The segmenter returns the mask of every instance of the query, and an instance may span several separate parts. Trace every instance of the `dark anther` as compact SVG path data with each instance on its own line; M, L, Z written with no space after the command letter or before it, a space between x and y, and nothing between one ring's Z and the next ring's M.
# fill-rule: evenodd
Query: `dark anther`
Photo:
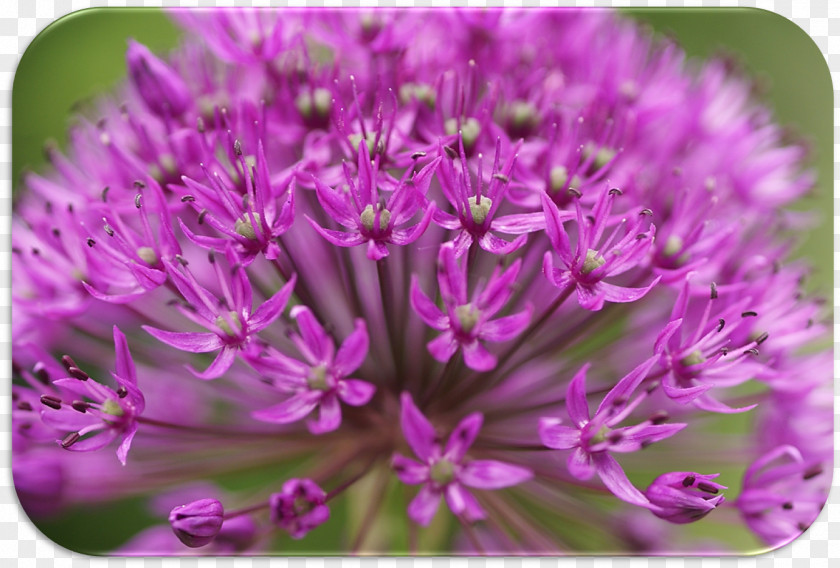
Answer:
M712 494L717 494L719 491L719 489L712 485L704 482L697 483L697 488L704 492Z
M242 267L241 263L237 263L232 266L231 265L230 271L232 275L236 275L242 268Z
M78 432L72 432L65 437L62 441L61 446L66 449L73 445L79 440L81 436Z
M782 508L786 510L792 510L793 508L793 503L789 502L786 502L782 504Z
M72 367L78 368L78 366L74 361L69 355L63 355L61 359L63 365L64 365L65 369L69 370Z
M96 243L96 241L92 238L89 237L86 242L89 247L93 247Z
M741 317L743 318L748 317L756 317L758 314L754 311L746 311L741 313Z
M60 233L60 229L56 228L52 228L51 233L52 231L53 236L58 237L60 237L61 231Z
M586 215L586 219L589 223L594 225L595 221L595 217L594 216L590 214L591 215Z
M197 118L196 128L199 133L204 133L205 129L205 127L204 120L200 117Z
M426 152L420 151L416 151L418 152L415 152L410 156L412 160L416 160L423 157L427 156Z
M653 392L659 387L659 382L657 381L653 381L646 389L646 393L649 394Z
M623 192L618 188L613 188L609 189L608 194L612 196L619 196L623 195Z
M268 377L263 376L259 378L260 382L272 386L274 386L274 380Z
M813 478L823 473L823 469L819 464L805 471L803 475L803 480L808 480Z
M653 444L653 442L649 440L645 440L640 443L641 450L642 449L644 449L648 447Z
M29 430L32 428L32 424L31 422L27 422L25 423L24 423L19 426L19 430L24 431Z
M620 396L615 398L612 402L613 406L620 406L626 404L628 400L626 396Z
M210 250L212 251L208 251L208 262L211 264L215 264L215 255L214 251Z
M458 157L458 153L452 148L449 146L443 146L444 151L450 159L455 159Z
M636 235L635 239L638 240L642 240L648 237L649 236L645 233L641 233L637 235Z
M802 522L799 522L797 526L798 529L803 532L807 530L808 529L810 525L807 524Z
M510 180L508 176L504 174L500 173L496 173L491 176L495 179L499 180L506 184L509 183Z
M710 294L710 298L714 300L718 298L718 294L716 282L712 282L710 285L711 290Z
M40 398L40 402L44 405L57 410L61 408L61 399L51 395L42 395Z
M393 464L392 466L394 471L397 473L400 473L404 471L404 466L401 464Z
M69 375L79 380L85 381L90 378L88 374L82 370L77 367L69 367L67 370Z
M652 210L648 208L645 208L640 211L640 215L649 216L653 217L653 213Z
M663 410L659 410L652 415L648 420L654 425L659 425L663 424L668 421L670 417L667 411Z
M697 478L693 475L688 475L683 479L682 484L684 487L688 487L692 486L695 482Z
M31 411L32 407L30 403L26 401L19 401L16 406L18 410L27 411Z
M40 256L40 249L36 247L33 247L31 250L31 254L35 256Z
M101 193L101 198L103 202L107 202L107 196L110 189L107 185L106 187L104 187Z
M43 367L39 367L34 369L33 373L36 378L45 385L49 383L50 377L48 371Z
M730 349L727 347L721 347L720 352L721 354L725 356L729 353Z
M73 409L84 414L90 406L90 404L84 401L74 400L71 405Z
M767 332L763 332L755 339L756 345L760 345L768 339L769 335Z
M195 197L191 195L186 195L181 197L181 202L193 202L195 201Z
M147 186L146 185L143 181L140 180L136 180L133 182L133 186L138 189L143 189Z
M813 319L809 319L806 324L806 329L807 329L813 326Z
M723 330L725 325L725 320L722 318L719 319L719 324L717 330L719 332Z
M197 220L198 224L203 224L206 216L209 213L207 209L202 209L198 216Z
M181 255L176 253L175 257L176 261L178 261L181 265L186 267L190 263Z
M759 354L759 350L755 348L751 348L747 350L746 349L746 353L749 353L753 355L757 355Z
M113 237L115 233L113 229L110 225L106 224L105 224L103 228L106 233L110 236Z
M140 209L141 207L141 198L143 197L139 193L135 195L134 200L134 204L136 208Z
M128 391L127 390L124 386L120 386L116 391L116 393L120 399L124 398L128 395Z
M72 214L74 211L74 207L72 203L68 203L67 208L68 212Z
M567 191L567 193L571 196L577 198L581 198L582 194L578 189L570 187Z
M607 440L612 444L616 444L622 440L623 436L622 432L617 431L613 431L608 435Z
M235 139L233 146L234 152L236 156L242 156L242 152L241 143L238 139L236 141Z

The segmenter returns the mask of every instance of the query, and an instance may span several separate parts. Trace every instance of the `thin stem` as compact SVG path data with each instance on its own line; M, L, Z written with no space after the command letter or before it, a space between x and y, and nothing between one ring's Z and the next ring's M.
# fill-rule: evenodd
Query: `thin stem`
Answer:
M353 554L357 554L364 543L374 523L376 516L382 505L388 488L387 478L389 473L387 469L382 469L376 479L376 492L374 496L370 501L361 523L360 527L352 546L351 551Z

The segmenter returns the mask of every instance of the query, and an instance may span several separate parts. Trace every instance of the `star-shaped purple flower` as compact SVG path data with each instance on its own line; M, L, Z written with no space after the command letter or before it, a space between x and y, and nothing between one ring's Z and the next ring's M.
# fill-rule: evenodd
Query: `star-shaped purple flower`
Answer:
M650 502L639 490L634 487L617 461L611 456L611 452L625 453L638 451L647 445L668 438L685 428L686 424L662 424L658 415L636 426L617 427L648 395L647 390L634 399L630 398L659 359L657 354L634 369L617 383L604 398L594 415L590 417L585 384L589 364L584 365L569 384L566 399L567 412L573 423L573 427L562 425L559 418L541 418L539 426L539 433L542 443L549 448L561 450L572 450L567 461L568 470L576 479L587 480L597 473L607 488L620 499L644 507L650 507Z
M352 406L361 406L369 402L376 390L375 386L367 382L346 377L360 366L367 356L369 341L365 322L361 319L356 320L354 331L347 337L336 354L335 344L307 307L297 306L291 310L291 316L296 319L300 330L300 335L292 334L291 338L306 361L299 361L274 350L266 357L245 356L247 360L279 389L293 395L282 403L251 413L255 419L265 422L280 424L291 423L303 419L318 407L319 415L318 420L310 420L307 425L312 433L319 434L336 430L341 424L341 414L340 401Z
M440 441L432 425L415 405L409 393L404 392L401 397L401 426L405 439L420 461L405 457L397 453L392 457L392 466L397 476L403 483L423 486L408 507L408 516L423 527L430 523L444 495L451 512L470 522L485 518L485 511L466 487L491 490L514 486L533 478L533 473L526 468L494 460L470 460L464 456L476 438L483 422L483 414L473 413L462 420L453 431L445 447L441 447Z
M513 285L519 272L521 261L517 260L504 272L497 268L485 286L475 288L472 299L467 296L466 261L459 267L454 243L449 242L441 246L438 258L438 281L446 314L420 290L416 275L412 280L410 300L413 308L427 325L443 333L427 345L432 356L440 362L448 362L459 348L463 349L464 361L469 368L478 371L492 370L496 366L497 358L484 347L482 342L509 342L526 328L530 320L532 310L530 305L524 310L515 314L491 320L505 305L513 292Z

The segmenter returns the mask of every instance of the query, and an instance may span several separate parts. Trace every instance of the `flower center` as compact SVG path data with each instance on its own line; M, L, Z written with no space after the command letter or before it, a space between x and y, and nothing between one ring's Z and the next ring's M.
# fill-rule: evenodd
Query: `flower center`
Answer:
M479 225L484 223L492 206L492 201L486 197L482 197L479 202L477 196L472 196L468 198L469 212L474 222Z
M589 441L589 445L595 445L600 444L606 441L611 431L608 426L604 425L599 430Z
M217 317L214 323L226 334L231 337L235 336L241 328L241 321L237 312L233 311L229 311L228 314L230 318L231 322L230 322L222 316ZM238 329L236 331L232 328L231 323Z
M136 252L139 258L149 265L153 265L157 264L158 260L155 250L151 247L143 246L137 249Z
M255 229L251 221L250 216L247 215L242 218L236 220L234 228L237 234L250 240L256 240L257 237ZM253 213L254 220L258 223L262 222L259 213Z
M113 416L119 417L124 415L124 410L120 404L115 400L111 399L107 399L101 406L101 411L106 414Z
M605 259L596 251L592 249L587 250L587 251L582 270L582 274L588 274L605 264Z
M679 253L682 249L684 244L682 238L677 235L672 235L667 238L663 253L666 257L670 257Z
M475 118L470 117L465 120L462 120L460 128L465 150L469 151L474 146L481 131L481 125ZM458 121L454 118L450 118L445 121L444 127L447 135L453 135L458 133Z
M681 364L686 367L696 365L702 363L706 360L701 351L695 350L687 356L681 360Z
M307 379L308 386L314 390L326 391L330 388L327 382L327 369L325 365L321 364L310 369L310 373Z
M454 310L462 330L466 333L470 333L475 327L478 322L481 312L473 304L470 303L458 306Z
M367 205L362 212L360 216L360 220L362 224L368 231L372 231L376 220L376 212L372 205ZM379 231L385 231L388 227L391 217L391 213L388 209L382 208L379 213Z
M332 94L328 89L322 88L317 88L310 93L306 92L301 93L295 100L295 104L303 119L309 119L313 118L313 111L315 117L322 120L328 118L330 114L332 106Z
M430 477L432 481L440 485L444 485L448 484L454 480L455 469L453 464L449 460L442 459L433 464L430 469Z

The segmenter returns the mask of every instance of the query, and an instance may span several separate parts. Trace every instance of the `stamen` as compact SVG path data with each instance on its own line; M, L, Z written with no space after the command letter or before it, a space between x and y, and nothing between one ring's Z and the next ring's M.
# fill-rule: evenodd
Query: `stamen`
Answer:
M61 442L61 447L65 449L69 448L79 440L81 436L78 432L72 432L65 437Z
M756 317L758 314L754 311L746 311L741 313L741 317L743 318L750 317Z
M87 381L90 377L87 373L76 367L69 367L67 370L71 377L83 381Z
M181 202L195 202L196 200L194 196L190 195L186 195L182 197L181 198Z
M659 410L652 415L649 419L652 425L659 425L663 424L669 420L670 416L668 412L664 410Z
M718 298L718 295L717 286L715 282L711 282L710 287L711 288L710 297L713 300Z
M786 510L792 510L793 508L793 503L789 502L786 502L782 504L782 508Z
M71 404L72 408L78 412L85 413L90 406L90 404L84 401L75 400Z
M697 484L697 488L704 492L710 493L711 494L715 494L719 493L719 489L710 484L705 482L701 482Z
M16 406L18 410L27 411L31 411L32 407L30 403L26 401L19 401Z
M96 243L96 241L92 238L88 237L86 241L87 245L92 248Z
M120 386L116 391L116 393L121 399L126 397L128 393L127 389L123 386Z
M755 340L755 341L757 345L761 345L762 343L768 339L769 335L767 332L762 332Z
M722 318L719 319L719 324L717 330L719 332L721 332L724 328L725 324L725 320Z
M62 363L67 370L69 371L69 369L74 367L78 369L78 366L72 358L68 355L63 355L61 359Z
M804 472L803 476L803 480L809 480L823 473L823 468L819 465L817 465Z
M682 482L683 487L689 487L695 484L696 478L694 475L687 475Z
M416 160L420 158L427 156L426 152L422 151L418 151L413 153L410 157L412 160Z
M57 410L61 409L61 399L51 395L41 395L40 402L46 406Z

